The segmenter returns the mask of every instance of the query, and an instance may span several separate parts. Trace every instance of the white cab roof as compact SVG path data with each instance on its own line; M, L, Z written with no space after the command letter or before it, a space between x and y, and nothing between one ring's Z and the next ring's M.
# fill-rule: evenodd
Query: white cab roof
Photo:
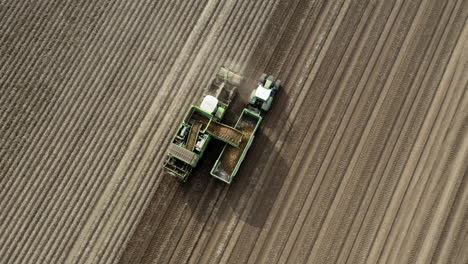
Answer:
M257 97L265 101L270 97L271 91L270 89L265 88L261 85L259 85L256 90L255 95Z
M215 111L218 104L218 99L215 97L210 95L206 95L208 96L205 96L200 106L200 108L207 112L212 113Z

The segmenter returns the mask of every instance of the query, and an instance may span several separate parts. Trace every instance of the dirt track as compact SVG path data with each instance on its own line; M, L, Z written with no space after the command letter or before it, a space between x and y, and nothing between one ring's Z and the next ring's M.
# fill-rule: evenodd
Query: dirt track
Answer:
M7 1L0 4L0 263L383 263L468 263L468 93L468 0L311 1L305 0L218 1L214 0L140 1ZM284 87L264 120L253 145L232 185L226 185L208 175L216 152L209 153L186 184L182 184L162 173L161 166L169 141L190 103L196 103L221 64L242 73L246 79L236 100L245 100L263 70L281 78ZM229 112L240 113L240 103Z

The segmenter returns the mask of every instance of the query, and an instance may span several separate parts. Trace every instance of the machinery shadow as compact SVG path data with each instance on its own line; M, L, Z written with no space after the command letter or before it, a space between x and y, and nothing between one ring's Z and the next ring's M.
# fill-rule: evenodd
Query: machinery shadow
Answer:
M242 202L238 204L234 203L230 203L233 210L241 219L248 224L259 228L263 227L282 187L291 166L285 158L278 147L277 141L272 140L272 136L275 132L278 134L289 126L287 116L283 111L282 106L287 104L289 99L285 91L281 89L274 100L272 107L269 112L265 114L262 123L257 131L255 139L234 181L231 185L228 195L228 201L241 198L250 200L248 207ZM272 163L270 159L274 159Z
M283 168L289 167L282 155L275 149L274 144L267 135L261 130L257 132L256 141L245 158L244 162L237 175L235 180L231 185L226 201L233 201L240 200L239 203L229 203L229 205L238 217L244 222L248 224L259 228L263 227L282 187L287 175L287 171ZM274 160L271 167L267 167L267 160L272 155Z
M238 172L230 185L218 180L209 174L224 145L222 142L214 140L210 142L205 155L193 172L187 183L181 185L178 191L182 192L185 200L197 221L206 221L206 215L211 213L212 206L205 207L199 203L217 203L221 209L214 215L215 221L229 221L234 216L251 225L259 228L263 227L271 209L284 182L291 166L282 155L275 141L270 140L273 132L279 133L282 129L288 127L288 117L282 110L281 106L288 103L287 93L281 90L277 95L270 111L264 115L264 119L256 133L253 143L246 155ZM233 101L222 122L233 126L246 104L245 97L237 96ZM256 82L244 82L240 88L252 90L256 86ZM193 196L194 189L204 189L197 195ZM274 159L271 166L267 168L267 163L270 158ZM197 196L209 197L207 200ZM202 208L207 210L201 213Z

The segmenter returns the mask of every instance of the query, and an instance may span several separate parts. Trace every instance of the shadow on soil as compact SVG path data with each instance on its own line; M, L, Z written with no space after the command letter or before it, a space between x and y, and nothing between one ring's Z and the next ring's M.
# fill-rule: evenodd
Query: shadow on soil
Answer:
M200 212L204 206L199 203L219 203L220 211L214 216L217 222L220 218L227 222L233 217L239 217L250 225L261 228L264 224L286 178L287 168L292 164L287 164L280 152L275 147L275 142L270 141L271 132L287 126L287 116L281 109L282 105L287 104L288 100L286 92L282 91L277 96L271 110L266 114L255 135L255 139L231 185L225 183L211 176L210 171L221 151L223 146L222 142L212 140L205 155L186 183L181 185L179 190L187 203L197 221L206 221L206 214L211 214L212 206L207 206L205 212ZM231 105L223 122L233 126L245 106L245 97L237 96ZM251 82L244 82L240 89L251 90L255 87L256 81ZM199 196L193 198L194 189L200 188L199 194L210 198L200 200ZM272 168L266 168L266 163L272 155L274 159ZM252 199L254 203L246 212L246 204ZM200 191L209 193L204 195ZM233 216L230 212L234 212Z

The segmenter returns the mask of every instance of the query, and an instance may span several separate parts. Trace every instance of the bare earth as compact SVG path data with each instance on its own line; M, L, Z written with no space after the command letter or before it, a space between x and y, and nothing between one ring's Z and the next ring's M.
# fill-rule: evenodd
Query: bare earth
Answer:
M244 124L240 123L237 128L243 133L242 141L239 147L234 147L226 144L224 151L220 157L220 161L224 170L225 170L228 175L232 175L232 173L236 166L250 138L255 127L256 123L248 123Z
M283 0L238 1L194 0L39 1L7 0L0 3L0 263L468 263L468 0L360 0ZM246 79L240 88L237 103L228 112L227 120L232 123L262 72L278 75L284 86L264 120L243 165L231 186L210 177L209 172L219 149L216 143L186 184L182 184L162 173L161 164L171 138L190 103L197 103L221 64L243 74Z

